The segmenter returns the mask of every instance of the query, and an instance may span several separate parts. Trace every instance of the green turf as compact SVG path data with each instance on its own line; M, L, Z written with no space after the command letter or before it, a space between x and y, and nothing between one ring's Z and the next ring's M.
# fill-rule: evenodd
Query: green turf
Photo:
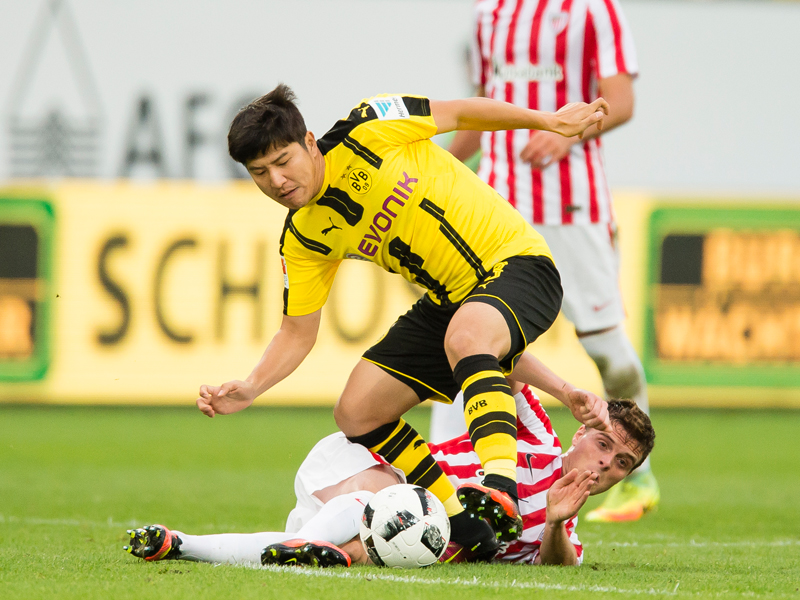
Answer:
M293 472L316 440L335 429L329 409L252 409L236 415L209 420L192 409L17 407L0 407L0 598L221 598L430 598L572 598L666 595L681 597L800 597L800 411L655 411L658 438L653 462L662 490L662 508L638 523L610 525L579 523L578 532L586 547L586 560L582 568L452 565L414 571L367 569L283 572L177 562L146 564L122 552L127 527L158 522L192 533L280 530L293 503ZM576 427L565 410L551 410L557 429L567 440ZM419 409L409 419L424 431L428 412Z

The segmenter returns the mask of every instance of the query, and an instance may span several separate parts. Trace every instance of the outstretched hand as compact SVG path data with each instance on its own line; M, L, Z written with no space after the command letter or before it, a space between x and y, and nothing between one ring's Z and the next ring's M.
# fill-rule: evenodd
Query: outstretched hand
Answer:
M574 417L581 423L588 427L606 431L612 429L608 412L608 403L597 395L585 390L574 388L568 393L569 407Z
M573 469L554 483L547 492L546 501L546 520L552 523L561 523L574 517L585 503L589 496L592 488L597 482L598 475L588 470L579 473L577 469Z
M219 386L201 385L200 390L200 396L195 400L199 410L209 417L213 417L217 414L223 415L230 414L240 411L250 406L256 397L255 390L249 382L234 380Z
M555 122L552 130L566 137L577 136L582 140L585 130L595 124L598 130L602 130L604 117L608 114L609 105L603 98L599 98L588 105L582 102L570 103L564 106L555 113Z

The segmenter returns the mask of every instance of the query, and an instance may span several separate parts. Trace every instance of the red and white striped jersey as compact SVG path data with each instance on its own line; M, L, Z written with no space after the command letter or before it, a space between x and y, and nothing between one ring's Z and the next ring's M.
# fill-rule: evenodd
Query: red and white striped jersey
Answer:
M590 102L598 97L598 80L621 73L636 75L638 67L632 36L618 0L477 0L476 5L476 24L472 52L474 83L484 88L487 97L538 110L555 111L569 102ZM481 136L482 157L479 169L479 176L507 199L530 223L550 225L602 223L614 221L610 192L605 176L600 138L574 145L568 157L542 170L533 170L518 158L530 138L530 131L486 132Z
M538 554L544 529L547 491L561 476L561 444L538 398L526 386L521 394L516 394L518 440L517 445L517 484L520 511L523 519L524 529L520 539L509 545L499 553L496 559L521 563L533 563ZM481 483L483 476L481 463L466 433L459 437L440 444L429 444L433 455L453 484L457 486L467 482ZM567 532L581 563L583 556L583 548L575 532L577 516L566 523Z

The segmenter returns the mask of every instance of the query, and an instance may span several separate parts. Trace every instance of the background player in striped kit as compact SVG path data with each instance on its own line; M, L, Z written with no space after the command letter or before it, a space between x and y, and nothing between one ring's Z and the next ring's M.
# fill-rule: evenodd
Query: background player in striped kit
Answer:
M377 490L406 480L402 472L389 466L382 457L336 433L324 438L312 449L298 471L295 483L297 505L287 520L286 531L236 534L190 535L158 525L130 531L132 540L124 549L145 560L175 559L228 564L305 564L324 567L369 562L357 535L363 507ZM575 532L577 513L590 494L600 493L619 482L651 450L655 437L648 418L631 402L612 402L609 406L612 427L608 430L588 429L583 424L573 438L573 445L563 456L561 444L539 400L529 388L518 385L515 398L519 436L517 443L517 468L524 527L520 539L503 548L495 560L527 564L580 565L583 560L583 547ZM484 471L467 434L440 444L432 444L430 449L453 485L481 481ZM452 543L442 560L446 562L463 562L464 549Z
M567 139L544 132L509 131L485 133L458 131L449 150L463 161L482 148L479 175L511 203L546 239L562 277L564 315L574 324L580 341L599 369L608 396L634 399L645 412L649 412L645 377L641 362L622 328L625 314L618 283L617 233L610 191L606 179L599 131L591 127L581 139ZM475 6L475 33L472 53L474 82L480 95L540 110L557 110L560 106L579 100L588 102L602 94L610 103L610 112L604 124L603 134L631 119L634 105L633 81L638 69L632 35L617 0L479 0ZM647 460L625 483L614 490L601 507L587 515L587 520L606 521L635 520L657 506L661 494ZM453 423L444 406L434 407L434 432L445 423ZM443 432L448 438L454 431Z

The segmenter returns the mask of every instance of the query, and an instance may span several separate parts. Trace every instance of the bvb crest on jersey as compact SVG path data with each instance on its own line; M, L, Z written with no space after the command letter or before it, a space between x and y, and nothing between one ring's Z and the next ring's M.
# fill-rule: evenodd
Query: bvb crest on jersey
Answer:
M369 192L372 187L372 180L370 174L365 170L360 168L356 168L351 170L348 176L348 185L356 194L363 194Z

